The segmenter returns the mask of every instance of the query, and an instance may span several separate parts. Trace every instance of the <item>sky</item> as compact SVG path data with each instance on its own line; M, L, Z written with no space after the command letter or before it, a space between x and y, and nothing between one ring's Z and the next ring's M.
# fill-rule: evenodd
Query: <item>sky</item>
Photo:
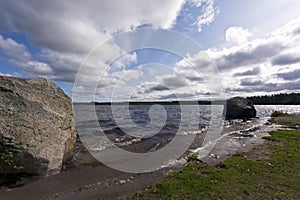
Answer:
M10 0L0 0L0 75L28 78L44 77L53 81L58 85L75 101L115 101L186 100L227 98L235 96L250 96L283 93L300 92L300 2L296 0L266 0L262 1L218 0L116 0L60 1L56 0L46 1L26 0L22 1Z

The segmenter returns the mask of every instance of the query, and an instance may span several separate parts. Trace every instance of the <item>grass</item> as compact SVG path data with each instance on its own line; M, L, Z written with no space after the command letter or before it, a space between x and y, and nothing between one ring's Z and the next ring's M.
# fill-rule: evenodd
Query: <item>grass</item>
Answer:
M247 154L238 154L226 160L217 167L210 167L202 163L191 162L181 171L168 175L164 181L160 182L141 193L136 193L133 199L296 199L300 199L300 130L280 130L275 132L270 133L271 136L264 138L268 140L268 148L272 149L273 154L271 152L267 159L262 159L251 160L247 158Z
M284 112L280 111L276 111L276 110L272 112L271 117L275 117L288 116L288 114Z
M279 124L282 125L295 127L296 126L300 126L300 115L294 114L289 114L278 111L274 111L271 116L272 116L271 121L273 123Z

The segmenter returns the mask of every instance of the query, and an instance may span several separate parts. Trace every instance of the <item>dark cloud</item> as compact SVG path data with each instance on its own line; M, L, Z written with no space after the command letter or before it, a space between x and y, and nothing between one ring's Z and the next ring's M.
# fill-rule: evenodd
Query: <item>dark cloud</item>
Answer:
M277 77L281 78L285 80L293 80L300 79L300 70L293 70L295 71L284 73L279 73L278 72Z
M271 63L273 64L271 65L288 65L298 63L300 62L300 56L288 55L282 55L277 57L273 59L272 59Z
M149 88L146 90L145 89L145 93L150 93L156 91L163 91L170 90L170 88L168 88L162 85L156 85L154 86L153 86Z
M177 96L174 94L170 94L166 95L163 95L159 97L160 100L173 99L177 99Z
M186 78L180 75L175 75L173 76L167 76L162 79L162 85L166 85L167 87L174 88L178 88L186 86L190 85L189 84Z
M299 35L300 33L300 27L299 27L295 29L293 33L295 35Z
M277 83L266 83L268 84L264 84L260 87L258 87L258 91L271 92L276 91L280 91L284 89Z
M149 84L143 85L144 91L140 92L141 93L149 93L157 91L164 91L169 90L176 89L187 86L189 85L188 80L182 75L178 74L175 74L171 75L163 76L159 81Z
M243 66L257 64L263 62L267 59L279 53L285 48L284 45L274 42L270 43L262 44L252 49L238 51L222 57L216 60L217 67L222 71L224 71L235 68Z
M253 92L253 89L251 88L241 88L243 87L236 88L232 88L228 87L224 89L226 93L237 92Z
M291 92L295 91L299 91L300 89L299 84L300 86L300 80L296 81L294 81L282 83L263 83L260 85L254 85L246 87L238 87L234 88L228 87L224 90L229 93L233 92L244 93L265 92L287 92L291 91ZM248 96L250 95L249 93Z
M75 81L76 75L77 74L70 73L68 74L56 73L56 75L53 75L51 78L51 80L58 81L73 83Z
M184 77L190 81L202 82L205 80L201 77L197 76L186 76Z
M244 72L239 72L234 74L233 76L237 77L238 76L251 76L258 75L260 72L260 68L258 67L256 67L252 69Z
M300 88L300 80L297 81L287 82L280 84L280 85L279 87L283 90L288 90L293 91L298 90L299 92Z
M241 81L240 85L245 86L256 86L261 85L264 83L262 81L258 80L244 79L242 80Z
M247 93L262 92L270 92L279 91L283 90L281 86L279 88L279 85L275 83L267 83L267 84L260 82L262 81L258 81L257 80L258 84L255 84L255 80L254 82L245 82L246 85L243 85L244 87L231 88L229 87L225 89L225 91L230 93L231 92Z
M185 99L197 99L197 95L190 93L175 93L177 94L172 93L172 94L165 95L161 95L159 98L160 100L173 99L178 99L176 100Z

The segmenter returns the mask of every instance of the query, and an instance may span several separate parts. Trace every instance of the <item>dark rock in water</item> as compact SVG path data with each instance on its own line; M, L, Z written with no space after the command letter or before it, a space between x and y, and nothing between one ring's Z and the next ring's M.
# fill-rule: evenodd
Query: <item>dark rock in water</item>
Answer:
M252 101L244 98L239 97L235 97L230 99L227 101L227 109L224 109L224 111L225 112L222 114L226 116L226 119L243 119L243 120L256 117L256 109L255 109ZM226 111L226 115L225 114Z
M75 123L72 108L71 100L62 90L53 83L45 79L25 79L0 76L0 174L14 174L21 173L44 176L57 173L61 171L63 163L72 157L76 139Z

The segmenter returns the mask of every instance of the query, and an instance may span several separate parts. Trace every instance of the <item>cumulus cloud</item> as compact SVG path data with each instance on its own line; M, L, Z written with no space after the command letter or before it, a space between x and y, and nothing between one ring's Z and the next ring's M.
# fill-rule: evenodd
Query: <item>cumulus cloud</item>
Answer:
M249 92L253 93L266 92L274 92L295 90L295 80L297 80L299 76L299 62L298 58L299 52L300 39L298 30L300 29L300 17L293 20L282 27L276 30L267 38L249 40L245 43L242 43L247 39L234 39L238 41L230 47L213 48L205 50L205 52L215 63L218 68L223 81L223 85L229 96L240 95L249 95ZM202 55L195 54L187 60L195 66L206 66ZM187 67L183 68L183 64L179 71L184 77L189 65L186 63ZM289 70L285 67L289 65Z
M1 34L0 36L0 47L4 55L8 57L9 59L17 61L26 61L31 59L31 55L28 50L26 46L18 43L15 41L9 38L3 38Z
M62 2L57 0L46 2L42 4L32 0L27 1L22 1L17 3L13 1L5 1L1 3L0 14L1 19L0 24L1 31L7 31L7 30L30 33L30 39L33 43L41 47L48 48L55 51L80 51L89 51L98 43L108 38L113 33L123 30L129 30L142 24L147 23L164 28L170 28L176 19L177 14L180 10L184 0L169 0L163 1L155 0L151 1L127 0L118 0L112 1L100 0L92 0L88 3L79 0Z
M30 74L35 75L39 74L48 75L52 73L52 69L48 66L50 65L41 62L35 61L32 60L32 56L27 47L22 44L20 44L13 40L9 38L4 39L0 34L0 48L3 53L8 61L9 62L15 66L20 68L22 69Z
M35 45L43 50L42 55L34 55L41 63L31 61L31 65L36 67L28 67L28 69L41 68L41 75L46 75L56 80L71 81L74 76L73 72L77 70L86 56L95 46L111 37L115 32L130 30L145 23L164 28L171 28L176 19L177 15L180 10L184 0L174 0L143 2L138 0L130 1L123 0L109 1L103 1L93 0L88 3L79 0L62 2L57 0L41 3L31 0L25 2L3 1L0 8L0 26L0 31L12 31L24 33L28 33L28 39ZM9 54L11 58L16 61L29 61L31 56L24 45L17 45L13 48L14 40L8 39L4 42L1 36L1 46L5 55ZM97 50L103 62L112 58L117 58L125 53L115 43L111 43ZM123 56L114 65L122 68L128 63L136 61L136 53ZM49 76L50 71L44 69L47 64L53 71L53 76ZM60 74L65 72L66 80ZM13 58L13 54L9 50L18 55ZM9 45L9 47L5 47L4 44ZM42 74L43 70L46 74Z
M73 83L76 77L76 73L88 54L95 46L121 31L134 30L140 25L148 24L168 29L173 27L184 4L189 4L199 8L199 15L193 19L200 32L204 26L211 24L219 13L219 9L215 7L215 0L195 0L191 1L179 0L152 1L124 0L107 1L103 0L93 0L88 3L79 0L63 2L56 0L41 3L32 0L18 2L12 1L1 1L0 14L0 31L26 33L29 41L41 51L32 54L26 46L9 38L5 38L0 35L0 49L8 62L34 76L42 76L55 80ZM138 56L134 51L128 54L119 46L117 42L112 40L94 51L83 65L87 69L82 71L82 75L78 77L84 85L78 87L82 88L82 92L95 92L87 90L90 83L97 83L101 74L101 83L97 88L98 95L108 93L115 84L123 85L124 93L136 87L141 90L136 97L141 99L146 96L151 99L171 97L173 92L186 98L196 95L218 94L218 91L209 91L205 84L215 81L220 81L219 77L214 75L215 71L209 71L212 64L211 60L215 62L223 79L224 87L233 94L247 92L291 90L297 88L297 78L299 71L300 17L275 30L268 38L250 40L252 32L240 26L229 27L226 31L226 40L233 45L229 47L211 48L193 55L187 55L189 63L182 59L174 65L172 73L156 76L154 80L146 81L140 80L144 73L139 68L133 69L126 66L138 63ZM133 85L128 85L129 80L139 80ZM118 58L112 65L108 62Z
M150 1L130 0L117 0L113 1L97 0L92 0L87 3L79 0L71 1L60 1L56 0L40 3L33 0L17 2L13 1L1 1L0 14L0 32L11 32L26 33L28 41L41 50L34 54L30 53L26 46L17 42L12 39L0 37L0 42L1 48L11 64L25 71L28 75L41 76L54 80L72 83L76 77L76 73L89 52L97 45L110 38L115 34L121 31L133 30L142 25L147 24L165 29L169 29L173 27L183 6L188 4L199 8L199 14L196 21L199 31L201 31L202 26L211 24L214 20L219 11L214 4L214 0L167 0L163 1L157 0ZM140 71L136 70L127 70L126 66L130 65L137 62L137 54L134 52L127 54L124 50L120 48L114 40L96 49L84 64L86 69L80 79L85 79L86 84L96 82L100 76L96 72L102 72L105 88L112 84L123 74L127 73L126 78L134 80L140 76ZM184 87L191 82L203 81L203 78L192 73L188 73L182 78L177 75L161 78L161 83L170 87ZM119 58L111 65L107 62Z
M188 81L189 87L178 87L176 91L180 94L186 94L184 93L206 95L205 90L199 91L199 87L205 87L207 83L204 79L208 76L202 77L197 74L193 66L197 66L200 73L209 74L207 68L212 67L210 59L215 62L219 70L220 74L211 74L212 77L216 77L215 81L218 81L217 77L222 78L224 88L228 96L256 94L268 92L279 92L300 91L298 84L300 78L298 60L300 40L299 33L296 31L300 29L300 18L293 20L282 27L276 30L268 38L247 40L247 43L237 42L232 47L227 47L208 49L204 52L189 56L189 57L178 62L174 67L174 75L183 77ZM157 81L157 84L152 83L151 89L163 89L158 86L162 83ZM188 77L198 77L198 81L194 83ZM165 95L157 95L161 98L173 96L164 92ZM289 65L289 70L284 66ZM210 57L208 58L204 55L206 54Z
M226 41L232 42L233 44L237 44L239 45L244 43L248 41L248 38L252 36L252 34L249 30L242 27L234 26L233 27L229 27L226 31L225 35Z
M267 41L261 40L257 40L259 41L253 41L252 44L245 46L241 46L235 47L231 49L228 49L228 51L225 49L220 52L216 52L221 55L215 58L216 63L219 69L219 70L223 71L230 70L234 68L245 66L252 66L266 61L269 59L273 56L277 55L284 50L285 46L285 44L284 43L280 43L275 40Z

